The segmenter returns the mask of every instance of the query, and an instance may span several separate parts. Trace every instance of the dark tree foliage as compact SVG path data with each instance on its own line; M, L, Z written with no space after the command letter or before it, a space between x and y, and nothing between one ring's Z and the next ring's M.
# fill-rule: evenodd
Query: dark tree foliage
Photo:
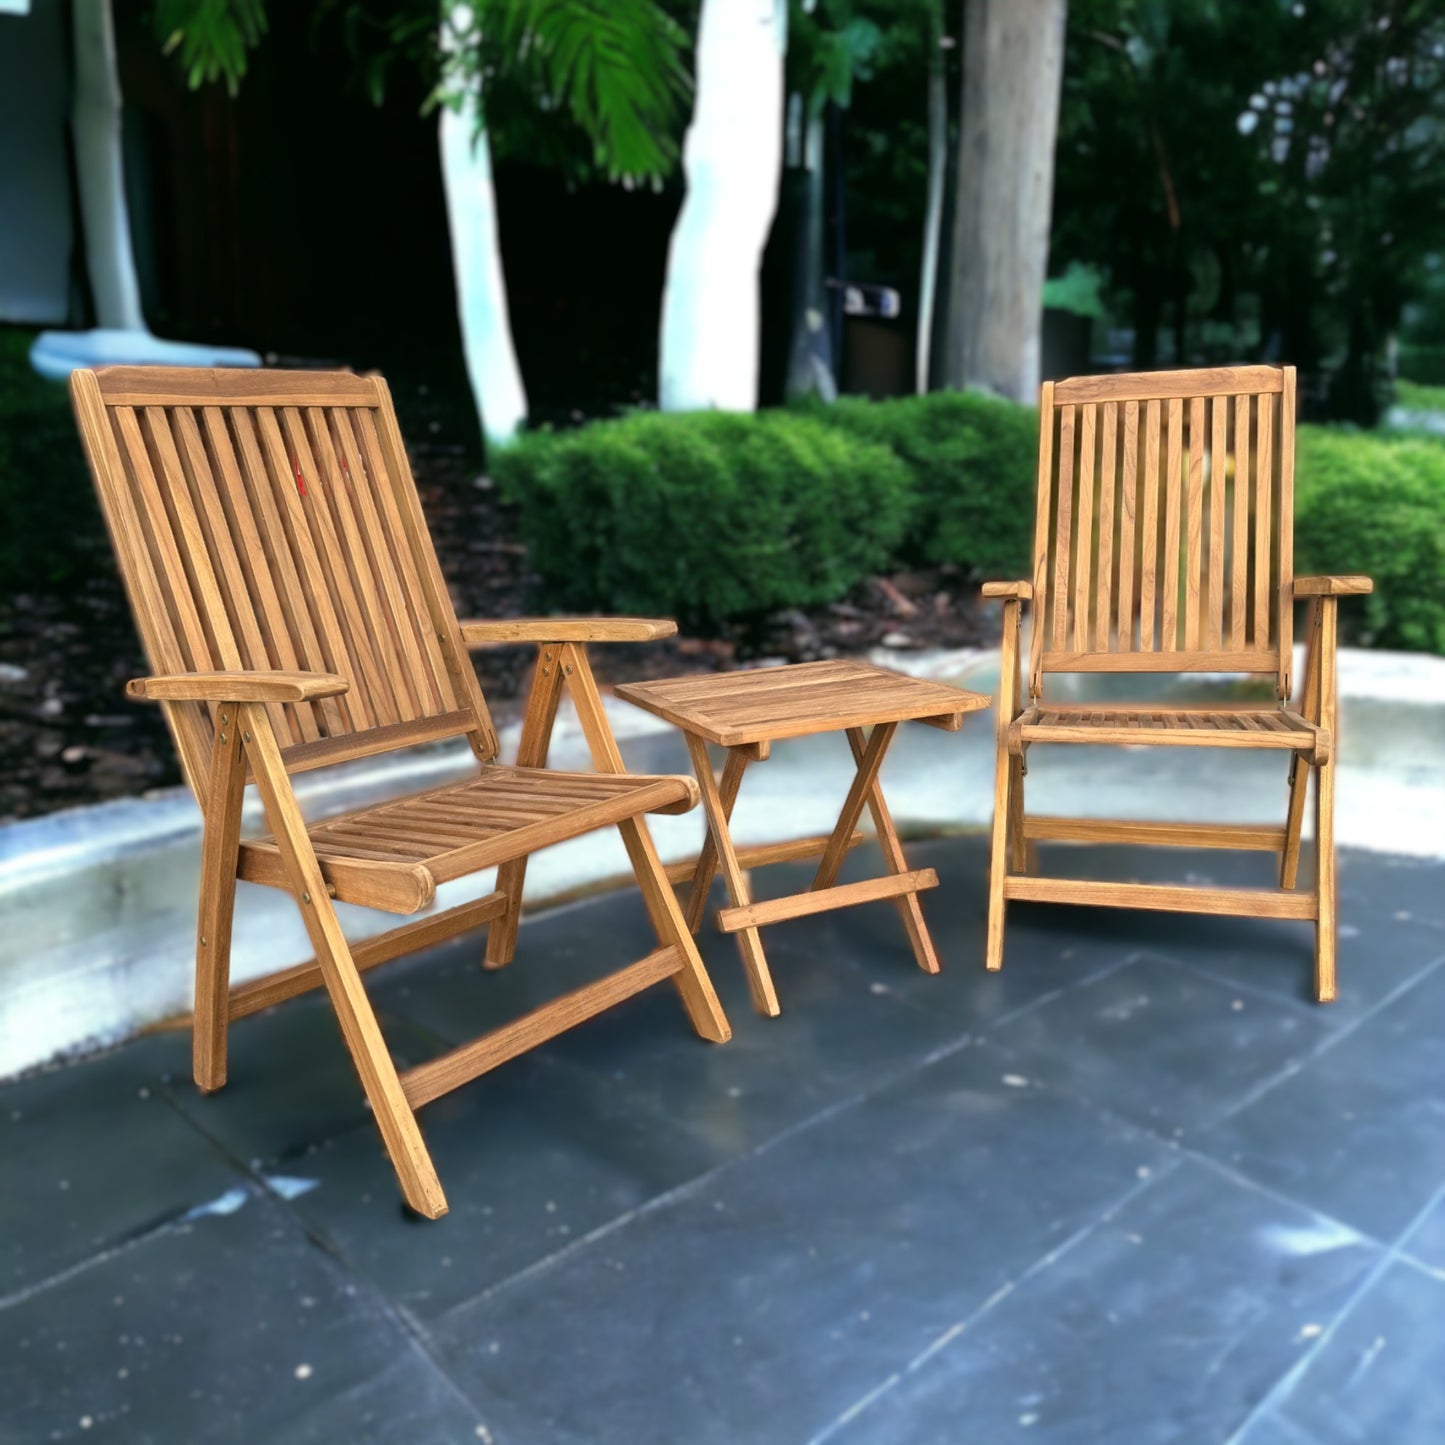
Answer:
M1133 324L1137 364L1155 365L1160 332L1172 333L1172 357L1184 361L1245 354L1287 359L1329 380L1316 388L1332 415L1373 423L1385 394L1388 344L1440 238L1445 212L1445 8L1435 0L1073 0L1056 184L1054 260L1088 260L1107 270L1114 302Z

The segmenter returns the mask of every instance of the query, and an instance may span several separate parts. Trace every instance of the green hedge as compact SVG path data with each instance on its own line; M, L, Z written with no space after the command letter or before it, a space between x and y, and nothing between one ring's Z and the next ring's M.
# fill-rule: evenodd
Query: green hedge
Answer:
M1361 573L1372 576L1376 589L1370 597L1341 607L1341 626L1376 646L1445 653L1445 443L1428 437L1384 437L1342 430L1303 426L1298 434L1295 568L1298 574Z
M494 455L492 468L503 495L519 507L523 535L548 604L566 608L607 608L675 616L692 625L710 625L726 618L835 599L896 555L908 527L913 503L909 467L885 447L861 442L807 416L782 411L748 415L708 412L685 414L640 413L561 434L539 432Z
M956 565L968 577L1020 578L1030 576L1037 465L1037 410L974 392L941 392L883 402L846 398L812 413L828 424L857 438L886 446L909 464L917 500L905 549L910 561Z
M65 386L36 376L27 360L33 332L0 327L0 584L8 590L62 586L73 582L94 568L105 544L104 530L77 436Z

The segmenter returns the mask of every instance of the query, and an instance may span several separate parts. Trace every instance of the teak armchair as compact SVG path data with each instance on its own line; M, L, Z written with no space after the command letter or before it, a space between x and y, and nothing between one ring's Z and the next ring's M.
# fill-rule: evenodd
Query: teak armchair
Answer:
M699 799L691 778L626 775L587 662L586 642L664 637L674 626L636 618L459 623L440 574L385 382L343 373L120 367L72 374L76 418L148 659L156 675L128 684L131 696L161 703L204 822L193 1029L195 1082L207 1092L225 1084L227 1023L317 986L326 987L409 1206L432 1219L446 1213L446 1200L413 1114L421 1105L658 981L671 978L699 1035L721 1043L730 1030L665 875L642 815L687 812ZM611 824L619 828L660 945L641 960L401 1075L386 1047L359 975L375 965L485 923L491 964L507 962L515 945L525 858L536 850ZM297 772L450 737L466 737L479 764L475 778L313 824L302 818L291 783ZM314 960L238 987L229 987L230 932L237 879L285 889L295 897L316 955ZM539 643L537 676L519 765L499 765L497 738L466 649L510 640ZM341 934L333 899L405 915L428 907L439 883L499 867L493 893L351 946ZM562 686L571 690L598 772L545 770L547 738ZM242 840L241 809L247 782L256 783L270 833Z
M1072 379L1043 385L1033 579L984 585L984 594L1004 600L986 965L1001 968L1005 909L1010 899L1309 920L1316 927L1316 996L1322 1003L1336 996L1336 902L1333 809L1338 732L1335 660L1338 598L1371 591L1368 577L1296 577L1293 570L1294 368L1251 366ZM1036 742L1276 749L1288 754L1288 798L1284 824L1267 827L1026 816L1022 792L1027 750ZM1031 876L1032 844L1040 839L1268 850L1279 854L1279 889L1232 889L1112 883ZM1138 706L1047 702L1046 675L1059 672L1158 673L1255 673L1275 678L1276 705ZM1308 773L1315 773L1317 868L1313 889L1295 891ZM1292 701L1293 610L1297 599L1309 599L1303 696ZM1034 609L1026 700L1023 696L1020 620L1025 602Z

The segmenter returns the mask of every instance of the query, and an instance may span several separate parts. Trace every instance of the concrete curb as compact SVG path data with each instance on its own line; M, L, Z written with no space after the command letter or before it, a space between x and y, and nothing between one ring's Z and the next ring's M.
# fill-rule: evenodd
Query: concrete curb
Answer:
M189 1006L201 821L189 793L173 790L155 796L72 810L0 827L0 1079L60 1056L111 1044ZM1342 845L1425 856L1445 855L1445 658L1346 650L1339 661L1343 716L1338 829ZM1275 753L1071 747L1035 751L1030 760L1029 807L1046 812L1278 822L1284 807L1283 764ZM888 795L900 828L917 833L985 827L992 807L992 723L975 717L958 736L909 727L895 745L886 770ZM851 775L851 757L839 738L830 737L779 744L769 765L751 770L735 821L738 840L752 843L828 830ZM313 818L467 775L472 762L466 747L450 744L419 750L400 760L362 763L298 780L303 807ZM237 911L232 977L242 981L301 960L311 953L291 900L279 891L243 885ZM538 854L528 873L528 903L533 909L629 877L626 854L611 829ZM607 706L629 767L642 772L688 772L681 738L662 722L610 698ZM875 653L878 663L988 693L997 684L997 652ZM702 834L701 810L684 817L651 820L660 851L668 861L695 852ZM574 715L563 710L552 752L553 766L586 769L591 764ZM1227 677L1188 685L1151 679L1161 700L1239 692L1241 678ZM1080 697L1139 696L1140 678L1068 678ZM357 939L394 925L395 920L342 905L343 925ZM438 908L490 890L490 874L439 889ZM517 729L503 733L503 756L515 752Z

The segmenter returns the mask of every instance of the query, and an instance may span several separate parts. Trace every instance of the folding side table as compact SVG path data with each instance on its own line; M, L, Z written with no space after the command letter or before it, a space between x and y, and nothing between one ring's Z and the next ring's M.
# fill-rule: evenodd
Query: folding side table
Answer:
M934 869L909 870L879 783L879 770L900 721L919 721L947 731L959 730L965 714L988 708L990 697L937 683L916 679L854 660L837 660L617 686L616 695L675 724L685 735L708 819L708 835L693 871L685 916L694 932L700 927L712 878L721 868L731 906L718 910L717 926L736 935L754 1006L763 1015L778 1016L780 1008L758 930L774 922L879 899L895 900L920 968L937 974L940 965L916 895L939 882ZM728 827L744 772L750 762L767 760L773 741L844 730L854 756L857 771L831 835L737 851ZM744 868L819 854L821 860L809 891L753 903ZM869 808L887 869L885 876L843 885L834 882L843 857L863 836L855 829L864 807ZM727 749L720 777L715 776L707 744Z

